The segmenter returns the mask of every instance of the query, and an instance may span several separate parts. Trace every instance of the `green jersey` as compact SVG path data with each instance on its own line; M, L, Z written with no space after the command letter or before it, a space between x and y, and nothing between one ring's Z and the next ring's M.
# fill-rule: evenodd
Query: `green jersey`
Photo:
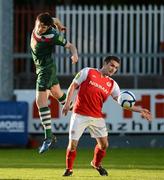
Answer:
M52 65L53 64L53 60L51 56L52 56L52 52L55 45L65 46L67 42L67 40L61 35L59 33L56 29L52 28L50 28L47 32L41 35L39 35L35 32L35 28L33 31L31 37L31 51L33 60L36 66L36 69L37 71L46 69Z
M31 50L34 63L36 67L37 78L36 85L36 89L39 91L44 91L48 89L51 89L52 86L57 84L59 83L58 79L56 75L56 65L53 61L52 54L53 49L55 45L65 46L67 42L67 40L62 36L59 33L56 29L52 28L50 28L47 32L41 35L41 36L36 33L34 28L31 37Z

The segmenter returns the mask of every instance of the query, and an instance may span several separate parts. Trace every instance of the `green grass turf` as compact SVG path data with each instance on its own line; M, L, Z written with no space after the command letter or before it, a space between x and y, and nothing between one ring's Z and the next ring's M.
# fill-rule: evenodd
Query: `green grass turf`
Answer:
M107 155L103 162L103 166L107 169L109 173L109 177L101 177L96 170L90 167L90 162L92 158L93 154L93 149L78 149L77 157L75 162L74 169L74 173L72 177L62 177L65 167L65 150L62 149L50 150L44 154L40 155L39 156L37 148L33 150L29 149L0 149L0 179L6 180L7 179L20 180L18 179L27 180L25 179L31 180L35 179L50 180L72 179L83 180L98 180L102 179L119 180L164 180L164 149L110 149L107 151Z

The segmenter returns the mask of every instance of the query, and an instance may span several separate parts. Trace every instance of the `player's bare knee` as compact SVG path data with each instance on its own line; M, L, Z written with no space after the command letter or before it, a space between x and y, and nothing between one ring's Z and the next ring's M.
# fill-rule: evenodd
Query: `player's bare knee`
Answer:
M78 143L78 141L72 140L69 142L68 149L72 151L76 150Z
M106 143L104 148L107 149L109 145L108 142Z
M100 146L99 144L99 148L102 150L106 150L108 147L108 142L104 143L103 142Z

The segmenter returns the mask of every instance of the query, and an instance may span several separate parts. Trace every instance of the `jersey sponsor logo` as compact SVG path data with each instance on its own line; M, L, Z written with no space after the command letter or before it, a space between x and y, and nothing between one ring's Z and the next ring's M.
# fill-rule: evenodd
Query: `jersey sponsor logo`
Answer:
M106 94L110 93L109 92L106 88L99 84L95 82L91 81L89 81L89 84L95 87L100 89Z

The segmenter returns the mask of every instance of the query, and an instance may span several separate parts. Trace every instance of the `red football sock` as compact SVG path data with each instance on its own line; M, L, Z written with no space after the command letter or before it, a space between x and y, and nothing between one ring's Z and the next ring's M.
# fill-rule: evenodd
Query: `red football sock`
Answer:
M72 151L71 152L68 148L66 154L66 169L72 170L73 168L74 161L76 157L76 150Z
M98 146L97 144L95 147L93 161L92 161L96 167L99 167L101 164L102 160L106 154L106 150L101 150Z

